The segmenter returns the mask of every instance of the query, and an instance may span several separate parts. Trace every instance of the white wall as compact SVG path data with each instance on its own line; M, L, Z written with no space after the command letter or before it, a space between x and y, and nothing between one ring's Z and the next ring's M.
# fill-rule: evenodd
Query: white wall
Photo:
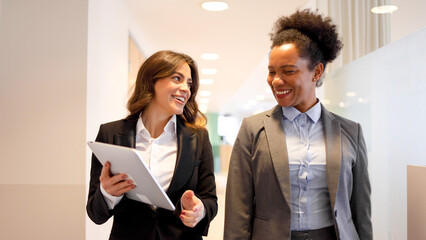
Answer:
M128 99L128 73L129 69L128 60L129 33L143 48L143 36L128 13L122 1L110 0L89 0L88 48L87 93L87 133L86 140L94 140L98 132L100 124L124 118L127 114L126 104ZM106 223L102 225L96 225L86 216L86 240L108 239L112 223L111 219ZM90 175L91 155L90 149L86 150L86 182L89 182Z
M2 0L0 4L0 130L2 136L0 140L0 239L84 239L85 153L86 123L87 12L87 0L70 1L66 0Z
M408 164L426 166L426 153L424 152L426 131L423 123L426 118L426 109L423 105L426 101L426 40L426 28L423 29L400 39L353 62L348 64L331 74L326 80L326 97L330 100L329 109L360 122L363 128L369 154L369 168L372 187L372 206L374 239L399 240L407 239L407 182L406 169ZM348 91L352 93L353 97L347 96Z

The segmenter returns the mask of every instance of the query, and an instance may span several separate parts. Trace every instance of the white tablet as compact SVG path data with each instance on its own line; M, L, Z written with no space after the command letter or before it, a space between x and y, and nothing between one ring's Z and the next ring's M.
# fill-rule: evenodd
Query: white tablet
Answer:
M148 167L147 167L140 154L136 149L98 142L89 141L87 144L103 166L108 161L111 165L111 173L113 174L124 173L128 175L129 179L133 180L136 187L125 194L128 198L156 206L173 211L176 209L167 195L157 181L152 175Z

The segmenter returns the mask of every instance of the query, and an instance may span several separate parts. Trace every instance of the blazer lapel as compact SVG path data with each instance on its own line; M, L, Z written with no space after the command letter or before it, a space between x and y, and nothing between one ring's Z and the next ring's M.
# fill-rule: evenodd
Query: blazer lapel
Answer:
M282 124L282 112L281 107L277 105L272 111L272 113L267 115L268 117L264 120L265 129L267 140L269 147L273 165L277 177L279 182L280 188L289 207L291 207L291 187L290 182L288 156L285 139L285 135Z
M326 166L327 180L330 198L332 209L334 209L337 194L339 175L340 177L341 155L341 130L340 123L334 119L333 115L329 112L322 106L322 118L324 126L325 141L326 149Z
M188 181L192 174L194 167L195 155L197 148L197 139L195 133L188 127L177 117L177 155L176 164L174 172L167 194L171 197L171 195L174 191L183 187Z
M113 144L128 147L135 148L136 126L137 120L124 120L123 127L120 132L114 134L113 139Z

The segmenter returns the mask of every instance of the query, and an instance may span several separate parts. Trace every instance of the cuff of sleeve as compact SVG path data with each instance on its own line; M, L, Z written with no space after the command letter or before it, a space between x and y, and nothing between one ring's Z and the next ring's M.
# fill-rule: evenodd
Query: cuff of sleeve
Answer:
M103 195L106 202L108 206L109 210L115 209L113 208L120 202L124 195L118 196L114 196L106 192L106 191L102 186L102 184L100 184L100 190Z

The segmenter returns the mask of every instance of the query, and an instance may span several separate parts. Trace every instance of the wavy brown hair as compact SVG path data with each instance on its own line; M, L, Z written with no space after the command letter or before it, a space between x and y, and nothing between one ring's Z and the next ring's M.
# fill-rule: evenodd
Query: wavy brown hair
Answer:
M127 119L137 119L150 103L155 96L154 86L157 80L171 76L183 63L187 63L189 66L191 71L192 85L190 89L191 95L184 107L183 113L179 116L186 124L192 127L196 127L196 124L201 122L206 123L206 116L199 110L197 102L195 100L199 85L198 69L196 63L192 58L185 54L172 51L160 51L155 53L146 60L139 69L135 85L134 91L127 104L129 112Z

